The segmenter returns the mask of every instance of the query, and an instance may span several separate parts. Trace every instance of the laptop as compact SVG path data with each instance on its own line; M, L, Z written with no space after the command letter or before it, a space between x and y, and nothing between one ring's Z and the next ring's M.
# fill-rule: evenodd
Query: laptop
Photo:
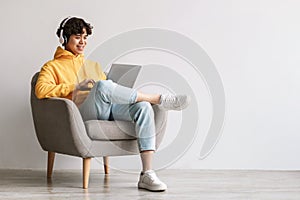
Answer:
M138 65L128 64L121 64L113 63L107 75L107 79L111 80L121 85L132 88L137 78L142 66Z

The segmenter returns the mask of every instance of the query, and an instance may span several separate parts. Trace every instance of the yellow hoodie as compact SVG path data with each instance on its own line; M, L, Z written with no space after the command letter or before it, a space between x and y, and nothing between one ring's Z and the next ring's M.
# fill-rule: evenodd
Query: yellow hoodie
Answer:
M39 99L53 97L58 97L67 98L74 101L78 106L82 103L88 94L88 91L84 91L76 92L76 96L73 92L75 90L76 84L84 80L84 79L91 78L97 81L106 79L106 76L102 70L101 66L98 63L84 59L84 55L80 54L76 56L70 52L61 48L62 47L57 47L54 57L54 59L45 63L41 70L36 84L35 91L36 95Z

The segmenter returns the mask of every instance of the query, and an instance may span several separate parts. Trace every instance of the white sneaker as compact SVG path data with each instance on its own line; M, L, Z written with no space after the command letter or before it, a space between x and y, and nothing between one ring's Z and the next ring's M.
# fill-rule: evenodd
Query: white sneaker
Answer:
M166 184L159 180L159 178L158 178L153 170L148 170L144 172L141 172L140 177L138 184L138 188L142 189L146 189L152 191L165 191L167 188Z
M190 103L191 100L189 96L185 95L176 95L166 94L162 94L160 100L160 106L166 110L182 110L186 108Z

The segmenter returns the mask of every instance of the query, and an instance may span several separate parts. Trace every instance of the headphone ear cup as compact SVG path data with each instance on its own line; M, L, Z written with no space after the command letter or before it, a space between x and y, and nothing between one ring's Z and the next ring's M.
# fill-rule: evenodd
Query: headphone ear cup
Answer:
M61 37L60 36L59 41L62 45L64 43L64 39L65 38Z
M63 30L61 29L60 34L59 41L61 44L65 44L64 43Z
M64 34L63 39L63 43L66 45L68 42L68 40L66 36Z

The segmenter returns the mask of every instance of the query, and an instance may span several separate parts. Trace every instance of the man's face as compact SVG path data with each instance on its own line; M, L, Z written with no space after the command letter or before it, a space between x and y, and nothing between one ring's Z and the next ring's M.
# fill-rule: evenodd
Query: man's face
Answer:
M65 49L71 52L76 56L79 54L82 54L87 43L87 35L88 37L85 27L82 34L76 34L71 35L66 45Z

